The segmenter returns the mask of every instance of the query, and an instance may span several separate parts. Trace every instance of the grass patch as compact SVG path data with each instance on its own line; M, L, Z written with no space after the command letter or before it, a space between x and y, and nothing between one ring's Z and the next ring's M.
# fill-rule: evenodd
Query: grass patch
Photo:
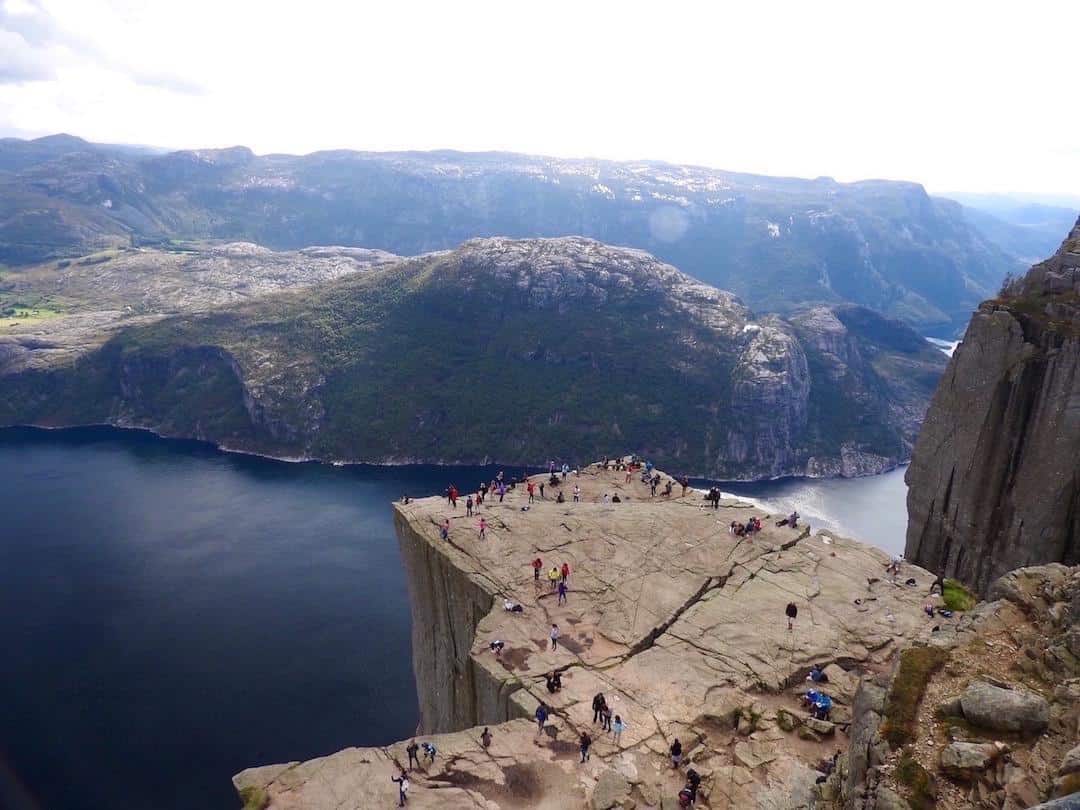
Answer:
M899 748L914 741L916 737L916 719L918 708L930 677L942 667L948 658L948 653L939 647L911 647L902 652L898 671L894 679L886 702L883 735L893 748Z
M243 803L242 810L264 810L269 804L269 797L264 789L256 786L248 786L240 789L239 794L240 798Z
M966 611L971 609L977 604L977 599L974 594L970 591L961 583L953 579L946 579L944 583L943 596L943 600L946 608L955 611Z
M932 777L914 758L910 752L906 750L900 755L895 774L898 783L906 787L910 791L908 801L913 810L932 810L936 803L936 792Z
M53 318L62 314L60 311L46 307L29 307L17 305L0 308L0 328L6 328L17 324Z

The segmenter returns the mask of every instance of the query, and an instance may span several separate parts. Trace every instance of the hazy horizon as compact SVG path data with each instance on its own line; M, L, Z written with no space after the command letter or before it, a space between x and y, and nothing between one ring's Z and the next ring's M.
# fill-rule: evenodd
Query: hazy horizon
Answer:
M304 154L322 150L513 152L554 157L660 161L776 176L903 180L920 183L933 192L1026 193L1075 197L1080 186L1080 109L1070 103L1075 66L1067 49L1047 47L1058 32L1080 28L1080 5L1033 1L1021 13L1005 3L982 4L976 14L963 7L921 1L894 7L843 0L810 5L786 1L720 9L692 4L590 3L501 4L485 0L460 8L428 1L352 7L312 0L303 7L245 2L138 3L134 0L0 0L0 134L28 138L66 131L98 143L145 144L171 150L244 144L258 153Z

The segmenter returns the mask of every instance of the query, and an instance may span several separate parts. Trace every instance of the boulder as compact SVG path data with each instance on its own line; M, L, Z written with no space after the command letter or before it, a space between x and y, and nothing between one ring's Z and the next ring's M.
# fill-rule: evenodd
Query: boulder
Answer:
M981 681L975 681L967 687L961 698L961 705L964 716L971 724L993 730L1026 733L1039 733L1046 729L1049 721L1049 706L1046 700L1037 694L1022 689L1007 689Z
M952 742L943 749L940 756L940 764L942 771L951 777L967 781L974 778L991 766L997 757L1006 749L990 743Z
M777 714L777 724L784 732L792 732L799 724L798 718L790 712L784 709L778 709Z
M600 776L589 802L589 810L613 810L613 808L632 808L634 804L630 797L631 785L624 775L613 769L606 769Z
M1073 773L1080 772L1080 743L1066 753L1058 770L1058 776L1064 776Z
M880 786L876 789L874 797L873 810L910 810L910 804L895 792L887 787Z
M799 738L805 740L815 742L820 742L821 738L818 734L806 725L800 725L797 732Z
M809 717L803 721L805 726L811 729L818 734L822 736L829 736L833 735L836 726L831 722L825 720L821 720L813 717Z

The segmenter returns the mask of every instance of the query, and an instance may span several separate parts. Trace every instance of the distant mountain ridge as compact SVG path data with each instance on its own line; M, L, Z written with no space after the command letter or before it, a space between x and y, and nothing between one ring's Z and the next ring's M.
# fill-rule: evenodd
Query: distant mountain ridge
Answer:
M883 181L839 183L831 179L776 178L646 161L569 160L502 153L417 152L383 153L332 151L300 156L255 154L245 147L143 154L126 147L97 146L65 135L30 141L0 140L0 263L20 265L79 255L119 244L152 244L180 238L245 240L284 250L319 244L359 246L408 255L453 248L470 238L583 236L647 250L707 283L735 292L757 311L787 312L807 305L855 303L905 321L927 334L951 338L979 302L995 292L1003 276L1022 265L966 221L959 204L930 197L918 184Z
M78 315L26 327L0 339L1 424L67 425L103 422L212 441L230 448L278 456L373 462L526 463L540 457L593 458L631 445L682 472L728 478L878 473L906 460L945 357L905 325L852 305L799 309L787 318L755 315L733 294L710 287L641 251L576 238L471 240L457 249L401 260L378 253L329 249L284 255L242 245L185 258L142 252L44 274L37 284L114 307L112 296L142 285L133 313L113 318L101 338L83 336L68 352L57 354L64 321L89 317ZM326 281L289 292L233 297L249 289L244 280L274 275L280 285L303 283L302 268L318 258ZM198 272L200 289L212 280L216 293L167 295ZM174 300L191 309L167 316L160 309ZM155 261L170 268L162 281L151 275Z

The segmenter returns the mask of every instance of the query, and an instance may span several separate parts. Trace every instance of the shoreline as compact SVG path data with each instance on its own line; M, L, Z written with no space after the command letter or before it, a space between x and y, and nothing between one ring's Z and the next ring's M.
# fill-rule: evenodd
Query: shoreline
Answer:
M517 462L507 463L494 459L472 462L409 459L375 461L331 459L303 456L281 456L228 446L208 439L167 434L150 427L134 425L122 425L104 422L93 422L63 425L46 425L23 423L0 425L0 431L11 429L37 430L45 432L71 431L90 428L149 434L161 440L199 443L224 454L245 456L289 464L317 464L334 468L355 467L394 468L401 467L481 467L490 466L503 467L509 470L521 465ZM722 479L694 473L686 473L688 478L717 485L769 483L790 480L822 481L833 480L853 480L873 477L891 472L910 463L910 458L899 460L875 472L857 476L795 474L750 478ZM531 467L542 470L541 465L524 464L527 472Z

